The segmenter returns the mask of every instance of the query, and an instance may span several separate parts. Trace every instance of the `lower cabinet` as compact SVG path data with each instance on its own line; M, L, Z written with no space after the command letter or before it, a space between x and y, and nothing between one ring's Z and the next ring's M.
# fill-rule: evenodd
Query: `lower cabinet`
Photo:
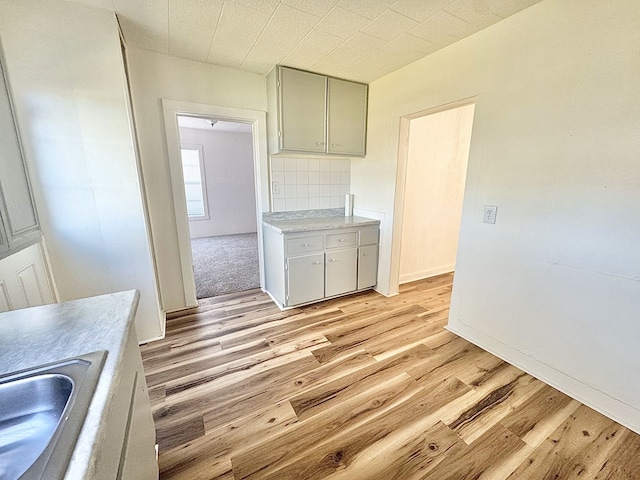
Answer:
M134 328L133 327L128 339L126 358L124 367L129 372L134 372L131 390L128 396L129 400L126 424L119 464L117 478L121 479L142 480L156 480L158 476L158 467L155 450L156 439L155 430L141 357Z
M158 480L158 465L156 459L155 446L156 442L155 431L143 368L135 330L133 325L127 337L125 347L119 368L121 372L121 377L112 399L110 407L103 419L106 426L100 457L91 478L104 478L128 480Z
M281 307L291 307L374 287L377 279L378 247L378 226L368 226L292 233L281 233L268 226L263 227L266 290Z

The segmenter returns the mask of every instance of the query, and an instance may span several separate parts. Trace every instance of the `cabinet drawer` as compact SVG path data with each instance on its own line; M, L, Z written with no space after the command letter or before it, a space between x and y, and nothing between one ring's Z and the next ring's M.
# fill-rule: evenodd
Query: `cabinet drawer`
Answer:
M352 246L356 245L357 238L356 232L351 232L349 233L331 234L326 236L326 248L331 248Z
M303 254L309 252L313 252L323 250L323 236L313 236L309 237L290 239L286 239L286 249L287 255L294 255Z
M361 229L359 233L360 236L359 241L359 245L373 245L378 243L378 239L379 231L378 227L374 227L370 228Z

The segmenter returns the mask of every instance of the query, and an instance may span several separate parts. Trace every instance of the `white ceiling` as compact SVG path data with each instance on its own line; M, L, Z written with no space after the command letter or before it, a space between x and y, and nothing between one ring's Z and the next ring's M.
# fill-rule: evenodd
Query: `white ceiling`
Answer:
M127 43L134 47L263 74L268 73L276 63L330 75L368 83L418 59L487 27L536 3L541 0L75 0L76 2L116 11Z
M252 133L252 128L251 124L245 123L224 121L213 118L207 118L181 115L177 115L179 128L192 128L210 131L220 131L240 133Z

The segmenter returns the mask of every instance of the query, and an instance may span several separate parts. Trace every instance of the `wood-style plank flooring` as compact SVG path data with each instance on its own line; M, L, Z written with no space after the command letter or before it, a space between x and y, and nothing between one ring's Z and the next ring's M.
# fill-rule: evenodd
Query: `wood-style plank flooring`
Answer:
M167 320L167 338L141 347L153 410L159 448L161 479L391 480L396 479L472 480L527 479L640 479L640 436L444 329L447 319L453 275L444 275L402 286L400 295L389 299L370 291L283 312L264 294L256 290L201 301L199 306Z

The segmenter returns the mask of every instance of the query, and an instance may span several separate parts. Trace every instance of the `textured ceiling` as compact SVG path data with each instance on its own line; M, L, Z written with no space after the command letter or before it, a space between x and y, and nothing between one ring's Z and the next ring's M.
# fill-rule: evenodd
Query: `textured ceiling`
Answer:
M541 0L74 0L81 3L116 11L127 44L137 48L241 69L266 75L276 63L367 83L491 25L536 3Z

